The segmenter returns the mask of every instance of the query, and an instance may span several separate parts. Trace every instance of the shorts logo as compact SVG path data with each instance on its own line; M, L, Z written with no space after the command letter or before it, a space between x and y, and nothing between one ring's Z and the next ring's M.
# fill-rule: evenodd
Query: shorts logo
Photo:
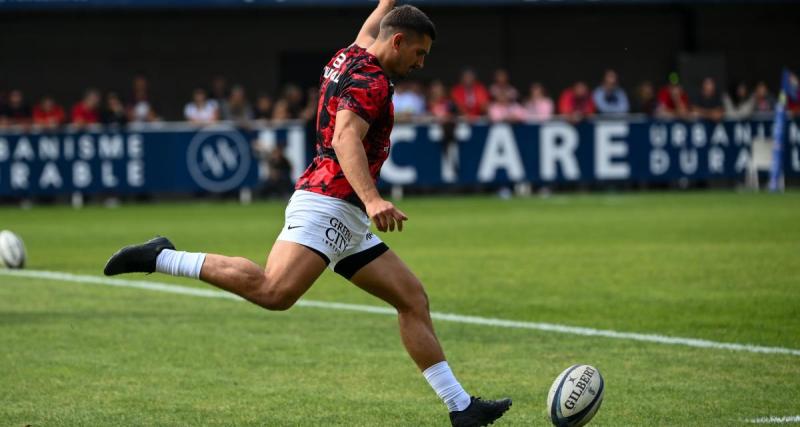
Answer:
M373 233L369 232L368 231L365 237L365 240L370 240L374 237Z
M344 225L342 221L334 217L332 217L329 222L331 227L326 230L325 235L325 243L337 253L342 253L348 246L352 238L352 232Z

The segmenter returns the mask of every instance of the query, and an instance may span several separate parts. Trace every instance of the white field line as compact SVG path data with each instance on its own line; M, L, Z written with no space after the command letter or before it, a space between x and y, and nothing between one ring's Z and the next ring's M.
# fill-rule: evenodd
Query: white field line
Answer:
M745 420L745 422L755 424L779 424L796 423L800 423L800 416L786 416L782 417L773 416L769 417L766 417L750 419Z
M633 333L547 323L520 321L445 313L432 312L431 317L435 320L506 328L535 330L575 335L598 337L701 348L772 354L780 354L800 356L800 349L761 346L749 344L718 342L709 340L668 336L655 334ZM60 272L27 270L16 270L0 269L0 276L8 276L34 278L70 282L124 287L210 298L243 300L237 296L226 292L210 289L202 289L157 282L116 279L98 276L80 275ZM307 300L302 299L295 304L302 307L310 307L361 312L388 315L396 315L395 310L387 307Z

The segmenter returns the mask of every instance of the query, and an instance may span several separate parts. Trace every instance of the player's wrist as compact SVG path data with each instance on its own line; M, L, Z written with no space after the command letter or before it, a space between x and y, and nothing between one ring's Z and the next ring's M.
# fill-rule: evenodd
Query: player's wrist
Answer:
M365 200L363 200L365 207L373 206L374 205L383 201L379 194L378 196L368 198Z

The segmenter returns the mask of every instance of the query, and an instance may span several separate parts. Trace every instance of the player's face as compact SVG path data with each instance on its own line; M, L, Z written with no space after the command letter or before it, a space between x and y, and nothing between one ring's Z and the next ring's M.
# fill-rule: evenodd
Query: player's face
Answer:
M429 35L417 35L398 33L395 46L397 54L396 68L392 72L399 77L405 77L414 70L423 68L425 59L431 49L432 41Z

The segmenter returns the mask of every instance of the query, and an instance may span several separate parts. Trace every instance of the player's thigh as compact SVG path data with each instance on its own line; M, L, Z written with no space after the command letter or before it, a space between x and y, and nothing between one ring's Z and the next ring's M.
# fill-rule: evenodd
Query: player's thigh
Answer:
M355 273L350 279L352 283L371 294L387 302L400 310L418 309L423 308L427 310L428 300L423 287L419 280L402 260L392 250L388 250Z
M313 284L327 267L327 262L314 251L303 245L293 242L278 240L273 246L268 256L265 273L269 287L286 295L298 298Z

